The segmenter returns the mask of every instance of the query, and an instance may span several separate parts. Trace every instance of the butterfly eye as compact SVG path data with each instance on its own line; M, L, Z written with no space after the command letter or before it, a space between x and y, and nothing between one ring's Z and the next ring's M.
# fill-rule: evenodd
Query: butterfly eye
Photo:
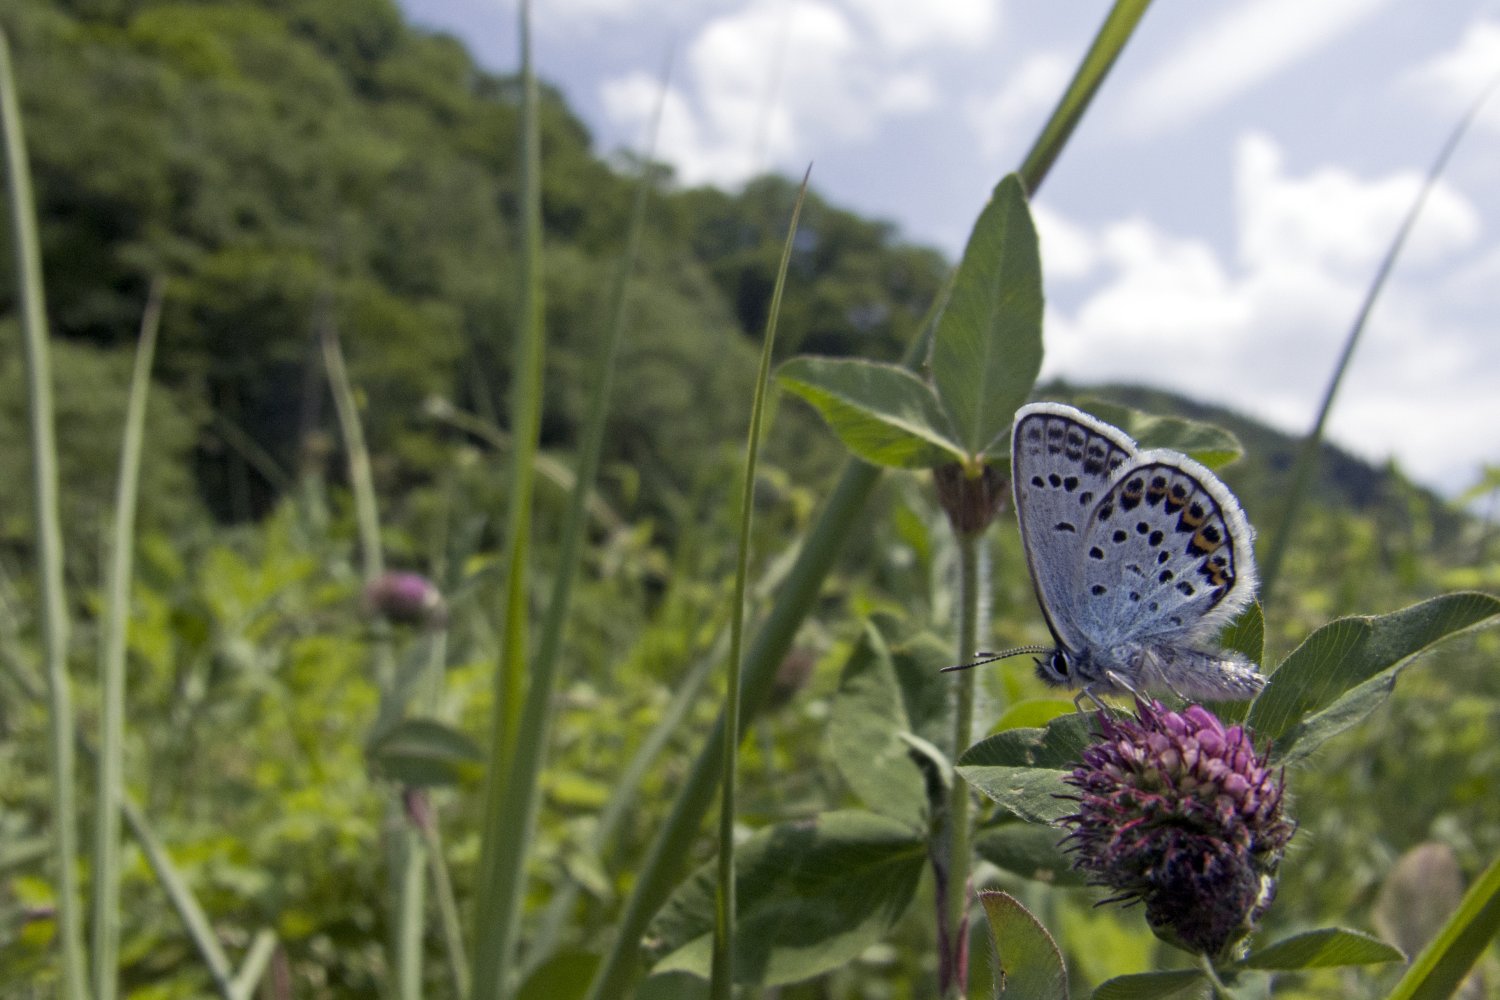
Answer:
M1058 676L1065 679L1069 676L1070 670L1070 665L1067 655L1064 651L1059 649L1053 652L1049 661L1049 668Z

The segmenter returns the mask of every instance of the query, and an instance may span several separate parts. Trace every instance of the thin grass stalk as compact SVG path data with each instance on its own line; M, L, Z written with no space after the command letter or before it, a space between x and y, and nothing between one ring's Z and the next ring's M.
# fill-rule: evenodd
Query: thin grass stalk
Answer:
M387 857L392 877L390 906L394 917L390 945L398 996L403 1000L418 1000L422 993L422 950L424 927L426 853L421 834L407 818L398 798L394 796L385 809L388 835ZM330 306L324 314L320 332L324 361L346 451L360 540L362 570L367 582L381 577L385 568L376 494L369 452ZM399 720L404 710L396 679L390 627L382 618L372 622L372 643L380 700L375 729L382 730Z
M145 417L162 306L163 284L159 279L152 284L142 321L125 421L119 471L101 662L101 714L98 761L98 784L92 881L93 903L92 948L94 992L97 1000L114 1000L118 991L120 857L121 819L118 805L123 789L123 771L127 642L136 514Z
M744 662L742 702L743 718L752 718L769 696L776 670L815 600L826 576L879 479L882 470L851 457L845 463L823 509L808 531L806 540ZM697 829L712 800L725 731L722 715L706 740L648 852L607 951L588 990L587 1000L609 1000L624 995L635 975L639 956L638 944L651 918L667 897L690 852ZM1144 12L1149 0L1118 0L1095 39L1079 71L1024 160L1019 172L1029 194L1037 191ZM921 324L901 363L915 370L926 356L933 323L946 298L951 276Z
M223 1000L234 1000L233 982L234 972L232 964L219 942L211 922L153 830L141 809L126 795L120 799L120 809L147 861L207 967L216 989Z
M1500 82L1500 76L1490 81L1449 135L1429 169L1424 181L1381 262L1357 314L1326 387L1316 416L1300 447L1283 501L1280 519L1270 538L1269 550L1260 565L1261 602L1268 607L1277 582L1323 436L1323 431L1337 392L1378 298L1428 198L1460 142Z
M22 330L28 389L28 417L32 458L41 625L48 693L48 756L52 806L57 936L60 954L60 995L67 1000L81 1000L88 994L76 854L78 848L74 763L74 724L67 659L70 626L64 590L64 555L58 503L58 473L50 362L41 261L30 176L18 98L8 40L0 30L0 129L3 133L8 198L16 269L16 295Z
M484 931L498 954L502 978L516 966L516 949L524 890L525 846L531 842L536 818L539 782L555 712L553 702L558 683L558 665L573 586L587 532L589 501L599 468L618 353L628 316L627 299L638 256L654 174L648 157L636 190L624 248L612 285L609 307L610 322L598 358L597 378L583 426L578 465L563 526L553 586L538 634L537 649L528 669L524 707L517 720L509 772L501 787L495 842L507 848L496 855L491 885L495 894L490 926ZM652 150L663 104L659 98L652 126Z
M384 573L384 561L380 533L378 509L370 459L359 416L357 402L329 305L320 324L320 336L324 361L341 433L344 439L359 534L362 572L366 581L373 581Z
M638 804L637 795L641 783L651 766L673 736L679 731L716 665L727 655L727 632L721 632L713 648L697 661L678 685L667 708L614 783L614 790L600 815L590 845L593 851L602 856L613 841L623 821ZM554 896L544 913L522 966L523 976L538 967L557 950L557 944L563 925L571 913L579 893L579 883L570 879Z
M518 818L510 813L517 791L511 788L520 722L527 648L527 586L532 503L541 412L544 339L538 90L531 62L529 1L522 0L519 13L522 89L520 198L523 241L520 321L516 332L511 414L513 439L500 644L494 679L480 859L474 919L472 989L477 1000L497 1000L507 994L517 898L515 887L527 844L505 837Z
M234 1000L252 1000L263 977L276 951L279 942L276 933L268 928L262 928L254 937L239 971L234 978L231 988Z
M736 563L730 617L729 674L724 711L725 729L731 733L743 733L740 721L743 628L754 500L755 478L773 348L788 267L812 166L808 167L794 204L772 295L753 399L742 486ZM715 918L709 993L714 1000L731 1000L733 992L733 958L735 911L734 833L736 776L739 740L723 740L720 780L721 792Z
M949 846L942 901L943 911L940 921L940 987L943 997L958 997L965 991L967 978L966 956L970 838L971 791L967 782L954 779L950 793L948 812ZM982 532L956 534L959 560L959 595L957 641L958 662L967 663L976 657L981 598L979 561L981 557ZM954 673L954 721L952 759L956 760L972 741L975 694L975 671L965 670Z
M466 998L470 993L469 966L465 948L461 921L449 869L445 863L441 835L434 818L432 823L419 825L426 847L438 910L439 920L455 994L459 998Z

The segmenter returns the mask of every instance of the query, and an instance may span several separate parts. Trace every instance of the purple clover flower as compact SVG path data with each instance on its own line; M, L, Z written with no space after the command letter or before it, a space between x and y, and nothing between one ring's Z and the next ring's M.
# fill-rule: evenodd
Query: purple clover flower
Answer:
M439 628L446 624L447 616L446 604L440 591L430 580L418 573L401 571L388 571L368 583L364 592L364 600L369 610L393 623Z
M1227 959L1253 930L1274 896L1277 870L1295 825L1282 816L1284 775L1268 767L1265 754L1257 756L1248 734L1240 725L1227 728L1207 709L1194 704L1180 713L1167 710L1160 702L1137 699L1137 718L1100 716L1101 736L1065 781L1079 790L1077 811L1060 821L1071 830L1064 840L1077 870L1088 873L1091 883L1109 888L1115 893L1105 902L1143 903L1152 932L1170 943L1215 960Z

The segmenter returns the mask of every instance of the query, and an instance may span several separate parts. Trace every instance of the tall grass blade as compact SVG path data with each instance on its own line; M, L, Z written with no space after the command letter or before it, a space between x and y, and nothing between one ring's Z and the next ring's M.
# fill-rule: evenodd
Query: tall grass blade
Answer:
M1499 83L1500 77L1495 77L1485 88L1450 134L1430 167L1425 180L1380 264L1357 314L1329 380L1313 423L1301 445L1284 498L1279 522L1270 537L1269 550L1260 565L1262 606L1270 604L1322 438L1325 425L1339 387L1376 302L1428 198L1460 142Z
M390 945L398 996L403 1000L418 1000L422 992L422 948L424 927L426 851L421 832L407 819L397 796L387 804L387 859L391 873L390 898L393 920ZM346 451L360 540L362 571L367 582L381 577L385 567L376 495L370 457L359 416L356 396L348 374L330 304L326 303L320 333L324 361ZM402 718L404 694L398 689L389 623L382 620L372 622L372 649L380 698L375 730L382 733Z
M163 284L159 279L152 284L142 322L126 415L119 472L101 663L101 715L98 762L98 781L92 885L93 899L92 950L94 991L97 1000L115 1000L118 988L120 857L120 816L118 805L123 788L127 632L130 615L130 587L133 569L134 533L146 409L162 308Z
M3 135L7 189L16 267L16 290L22 330L28 387L30 440L33 467L40 611L48 694L48 757L54 830L53 851L62 998L80 1000L87 995L80 892L76 863L77 843L74 760L74 723L67 663L69 623L64 590L64 559L58 500L58 473L50 363L41 263L33 198L18 97L8 40L0 30L0 131Z
M530 44L530 3L523 0L519 10L522 89L520 199L523 240L520 320L516 332L511 406L512 453L500 648L495 673L476 903L472 984L475 1000L497 1000L508 993L514 910L520 904L513 887L526 843L505 838L517 817L508 814L515 792L510 789L522 710L522 695L527 647L527 575L535 465L541 416L544 333L538 88L532 66Z
M178 871L141 810L128 796L122 796L119 804L121 811L148 863L208 968L216 988L223 1000L233 1000L233 966L219 942L211 922L182 876Z
M537 651L527 668L524 707L514 722L513 751L509 757L509 770L499 788L498 826L487 830L502 849L495 854L488 884L494 894L480 947L495 949L501 977L512 979L524 891L524 865L536 818L539 781L551 732L560 653L572 591L589 522L589 501L600 463L619 347L628 316L627 299L643 233L646 208L654 174L648 157L635 193L623 254L611 288L609 326L598 357L597 379L583 427L578 463L562 533L553 585L537 638ZM650 146L653 150L663 102L658 100Z
M752 717L765 703L773 684L775 672L818 594L819 589L879 479L880 469L852 458L846 462L825 505L810 528L804 544L744 660L742 707L745 718ZM652 916L668 896L690 850L697 829L712 799L726 730L721 716L700 752L640 870L610 946L589 988L588 1000L608 1000L625 995L639 962L638 944ZM1145 0L1118 0L1095 39L1077 74L1019 169L1029 195L1038 190L1149 3ZM946 288L938 295L901 362L914 370L926 356L933 323L947 296Z
M1500 933L1500 859L1495 859L1465 894L1457 909L1430 943L1413 961L1390 995L1389 1000L1439 1000L1452 996L1491 941Z
M766 389L786 276L812 166L808 167L794 204L772 294L753 399L742 487L738 542L730 622L729 675L724 712L726 732L741 733L740 712L744 608L754 501L756 467L762 430ZM733 958L735 903L734 832L736 775L738 740L723 740L720 782L721 793L715 919L710 986L710 995L716 1000L731 1000L733 989Z
M380 539L379 517L370 458L359 416L356 396L350 380L330 305L320 323L320 337L324 362L346 452L360 540L362 573L367 582L378 578L384 571L383 550Z
M1149 6L1151 0L1116 0L1059 102L1019 169L1028 194L1036 191L1082 118L1089 105Z

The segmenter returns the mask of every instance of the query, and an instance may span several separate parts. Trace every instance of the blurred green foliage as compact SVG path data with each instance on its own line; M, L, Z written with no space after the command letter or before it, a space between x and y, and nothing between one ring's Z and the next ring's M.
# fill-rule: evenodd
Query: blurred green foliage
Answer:
M96 731L94 663L100 529L111 508L129 359L150 279L170 279L148 430L131 644L127 781L236 956L261 925L277 929L296 997L376 996L388 978L382 824L392 789L369 776L364 751L377 700L350 502L341 480L314 333L325 316L339 325L374 455L389 561L433 576L452 606L438 716L477 738L485 728L495 647L498 522L507 495L497 439L434 418L433 397L490 422L504 410L513 316L516 82L482 72L456 41L407 28L390 0L159 3L148 0L11 0L0 13L16 55L42 220L77 638L74 656L83 733ZM732 484L748 410L755 353L795 184L763 177L736 193L674 187L662 172L631 303L604 461L602 498L621 520L595 523L563 655L568 665L532 860L528 923L565 886L579 886L558 945L597 951L683 773L720 705L712 680L643 771L618 830L597 847L598 815L694 665L710 655L725 625L732 557ZM1289 776L1299 833L1267 936L1337 921L1369 930L1373 900L1396 857L1427 839L1447 843L1470 875L1500 851L1500 636L1478 633L1439 649L1405 675L1392 702ZM925 477L884 480L801 636L785 699L745 744L740 819L750 830L857 802L825 751L839 673L872 615L903 644L951 621L953 549ZM1389 611L1450 588L1500 589L1493 528L1448 508L1398 474L1329 453L1267 624L1268 660L1276 660L1329 617ZM44 747L29 562L29 474L14 322L0 323L0 982L28 997L50 989ZM564 456L572 444L631 195L628 157L605 159L555 91L544 93L542 120L549 346L543 449ZM810 196L789 277L778 352L897 358L944 280L940 255ZM764 606L841 453L807 406L788 401L775 416L759 480L752 614ZM1048 889L981 867L978 876L1019 896L1059 937L1078 988L1160 963L1159 947L1138 919L1094 909L1087 889ZM209 981L137 849L127 842L124 995L147 1000L205 995ZM930 883L888 940L821 984L785 987L782 998L922 995L932 990ZM1119 387L1089 391L1145 410L1210 420L1236 432L1247 457L1222 473L1258 524L1276 501L1295 444L1235 416ZM989 533L995 646L1046 638L1013 526ZM464 783L434 795L462 907L477 859L478 786ZM984 672L979 716L1046 693L1020 660ZM549 587L563 494L545 479L538 493L536 604ZM1387 973L1330 974L1285 982L1277 996L1374 996ZM428 942L431 996L450 996L435 931ZM400 632L397 651L406 656L432 637Z

